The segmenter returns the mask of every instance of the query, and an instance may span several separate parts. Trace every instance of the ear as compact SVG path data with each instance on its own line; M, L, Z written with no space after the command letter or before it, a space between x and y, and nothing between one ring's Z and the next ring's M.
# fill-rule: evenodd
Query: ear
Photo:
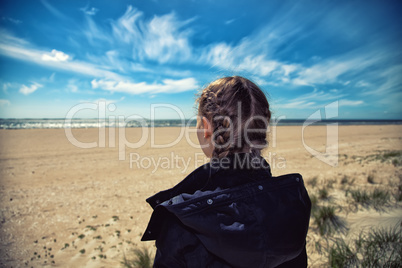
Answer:
M204 138L208 138L212 136L212 127L209 121L206 117L203 116L202 119L202 123L204 131Z

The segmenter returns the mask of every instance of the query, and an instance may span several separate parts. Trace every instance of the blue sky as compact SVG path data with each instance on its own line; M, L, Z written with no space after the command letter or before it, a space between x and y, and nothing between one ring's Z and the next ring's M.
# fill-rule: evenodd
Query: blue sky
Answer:
M255 82L267 93L275 118L305 118L334 101L339 101L338 116L342 119L402 119L402 26L401 1L350 0L254 1L207 1L177 1L171 0L139 1L100 1L2 0L0 11L0 118L64 118L73 107L88 102L114 104L116 108L107 115L137 115L150 118L152 104L169 104L177 106L188 119L195 114L194 104L195 93L217 77L241 74ZM178 118L178 113L170 108L155 109L156 118ZM97 117L97 111L87 109L76 112L75 117Z

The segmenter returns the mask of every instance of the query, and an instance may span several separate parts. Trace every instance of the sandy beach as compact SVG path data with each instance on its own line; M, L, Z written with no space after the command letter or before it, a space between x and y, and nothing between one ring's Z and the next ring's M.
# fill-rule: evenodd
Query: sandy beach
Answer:
M0 267L6 267L114 267L119 266L124 254L129 254L129 249L145 246L154 251L153 242L139 242L152 211L145 199L157 192L171 187L180 181L195 168L207 161L199 148L191 145L198 143L194 132L180 138L181 128L165 128L151 129L130 128L125 130L125 136L130 145L144 143L138 148L130 148L123 143L118 129L106 129L106 136L97 129L72 129L73 139L94 148L79 148L68 139L64 129L0 130ZM309 194L319 196L319 190L327 186L328 196L320 203L333 204L340 208L338 214L349 230L345 236L350 236L366 228L394 226L402 221L402 203L395 198L402 179L401 157L402 143L402 125L366 125L362 126L339 126L337 142L327 149L327 126L308 126L302 139L302 126L280 126L270 132L270 146L263 153L270 164L274 176L290 173L299 173L303 175ZM381 210L350 205L350 196L345 195L346 189L364 189L371 190L376 188L390 192L390 203ZM307 244L310 267L318 267L326 262L325 256L319 254L316 244L322 239L312 219ZM329 149L338 148L338 160L332 156L322 158L338 163L332 166L313 156L306 147L322 153ZM393 152L388 158L387 152Z

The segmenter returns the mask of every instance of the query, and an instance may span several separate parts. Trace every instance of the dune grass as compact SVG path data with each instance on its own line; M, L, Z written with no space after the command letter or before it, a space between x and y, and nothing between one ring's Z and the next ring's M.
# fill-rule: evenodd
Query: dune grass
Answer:
M375 161L379 161L382 163L386 163L391 164L395 166L399 166L402 165L402 151L392 150L390 151L381 151L376 154L369 155L364 157L360 157L354 156L353 158L361 162L363 161L368 162Z
M390 184L390 185L394 190L392 192L392 196L395 198L396 202L401 202L402 200L402 177L400 177L399 180L399 184Z
M315 175L312 179L307 181L306 183L312 187L313 188L317 185L318 179L317 175L316 177Z
M122 266L126 268L151 268L153 264L153 257L150 251L145 247L141 248L139 248L131 249L129 253L130 255L129 256L123 255L123 259L121 262Z
M310 194L309 198L310 196L311 206L311 211L314 212L318 206L318 199L316 195L312 194Z
M390 201L390 194L388 191L379 189L378 187L371 192L364 190L359 189L346 191L346 196L350 195L353 201L356 205L360 205L366 208L372 207L376 209L377 210L381 209L388 205Z
M344 176L341 180L341 185L348 184L349 183L349 179L345 174Z
M320 199L328 199L329 195L328 191L326 187L322 187L324 188L320 188L318 191L318 195Z
M343 239L338 239L340 240L336 240L333 246L329 248L328 257L328 262L330 267L357 267L358 261L359 261L357 257L355 252L349 247Z
M399 224L393 228L373 230L371 230L367 233L362 233L354 240L347 243L344 239L340 238L335 240L332 246L328 248L328 263L330 267L400 267L402 260L402 233Z
M344 222L340 217L336 215L336 208L333 206L320 206L313 210L312 215L312 216L320 234L320 235L324 235L329 234L336 232L342 232L346 231L346 226Z

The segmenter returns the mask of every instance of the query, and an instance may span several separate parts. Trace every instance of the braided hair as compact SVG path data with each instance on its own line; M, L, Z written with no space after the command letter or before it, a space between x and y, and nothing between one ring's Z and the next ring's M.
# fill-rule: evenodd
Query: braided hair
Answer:
M267 129L271 115L269 108L269 104L265 95L257 85L245 78L237 76L221 78L213 82L203 89L197 101L199 105L198 110L199 116L206 117L211 123L213 129L212 142L214 146L213 157L221 158L234 153L247 151L255 155L260 155L260 151L267 146L266 135Z

